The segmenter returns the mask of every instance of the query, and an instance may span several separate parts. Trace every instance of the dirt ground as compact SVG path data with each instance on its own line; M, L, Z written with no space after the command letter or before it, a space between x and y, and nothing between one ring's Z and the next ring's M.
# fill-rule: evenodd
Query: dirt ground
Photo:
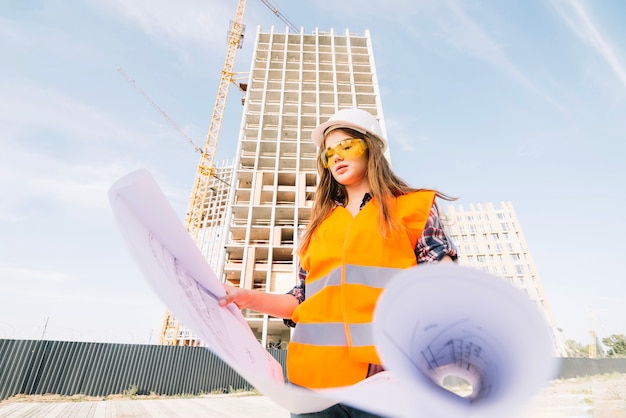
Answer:
M626 418L626 374L613 373L604 375L571 379L555 380L548 383L544 389L533 398L529 405L528 412L522 416L526 418L568 418L572 417L583 418ZM103 397L91 397L83 395L64 396L58 395L36 395L30 396L18 395L0 402L0 407L9 403L22 402L89 402L105 400L128 399L161 399L165 397L153 396L137 396L126 394ZM233 397L238 396L258 396L256 392L242 392L229 395ZM223 396L210 394L199 397ZM183 398L194 398L190 395ZM169 398L182 398L181 396Z
M534 418L573 417L622 418L626 418L626 374L613 373L604 375L558 380L552 381L533 399L528 417Z

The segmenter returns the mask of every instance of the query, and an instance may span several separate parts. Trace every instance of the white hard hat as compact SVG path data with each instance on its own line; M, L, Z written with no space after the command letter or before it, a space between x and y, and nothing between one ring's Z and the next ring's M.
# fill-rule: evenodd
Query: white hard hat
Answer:
M333 130L339 128L347 128L352 129L364 134L369 134L379 138L383 145L383 152L387 147L387 141L384 136L380 125L374 116L366 110L355 108L341 109L337 112L324 123L315 128L312 133L312 140L319 148L324 140L325 133L329 130Z

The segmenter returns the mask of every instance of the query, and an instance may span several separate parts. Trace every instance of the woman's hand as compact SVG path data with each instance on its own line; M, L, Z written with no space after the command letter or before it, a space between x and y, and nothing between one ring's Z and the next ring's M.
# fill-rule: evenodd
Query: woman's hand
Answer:
M230 303L234 303L239 309L243 309L249 307L254 296L254 292L248 289L232 286L228 284L224 283L223 286L227 294L218 301L220 306L225 306Z
M223 307L233 302L240 309L248 308L252 310L279 318L290 318L293 312L299 303L298 299L290 294L273 294L262 291L237 287L224 283L223 286L227 294L218 300L218 304Z

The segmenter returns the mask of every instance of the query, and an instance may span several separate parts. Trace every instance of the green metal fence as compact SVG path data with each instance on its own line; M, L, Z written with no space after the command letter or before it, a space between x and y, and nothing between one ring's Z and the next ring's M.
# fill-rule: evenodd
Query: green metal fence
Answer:
M0 400L19 394L46 394L104 396L123 393L132 388L138 394L149 394L172 395L249 390L253 388L238 373L207 349L200 347L166 346L53 341L17 340L0 340ZM269 349L270 353L285 367L285 350Z
M251 385L229 366L210 351L201 347L141 345L55 341L16 340L0 339L0 401L17 394L31 395L44 394L103 396L123 393L131 388L138 394L178 395L247 390L252 389ZM605 359L566 358L562 360L559 378L567 378L615 372L626 373L626 359ZM285 368L286 350L269 349L270 354Z

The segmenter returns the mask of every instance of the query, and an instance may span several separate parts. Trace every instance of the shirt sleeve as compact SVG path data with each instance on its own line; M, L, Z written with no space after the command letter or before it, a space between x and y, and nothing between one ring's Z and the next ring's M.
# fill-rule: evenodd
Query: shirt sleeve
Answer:
M437 210L436 204L433 204L430 211L424 230L417 243L415 249L416 260L418 264L425 263L437 263L446 255L450 256L455 262L458 257L458 252L456 247L446 232Z
M303 269L298 262L298 282L296 286L286 293L293 295L297 299L299 303L303 302L305 298L305 281L307 276L307 272ZM286 326L291 327L295 327L297 324L288 318L283 319L283 321Z

